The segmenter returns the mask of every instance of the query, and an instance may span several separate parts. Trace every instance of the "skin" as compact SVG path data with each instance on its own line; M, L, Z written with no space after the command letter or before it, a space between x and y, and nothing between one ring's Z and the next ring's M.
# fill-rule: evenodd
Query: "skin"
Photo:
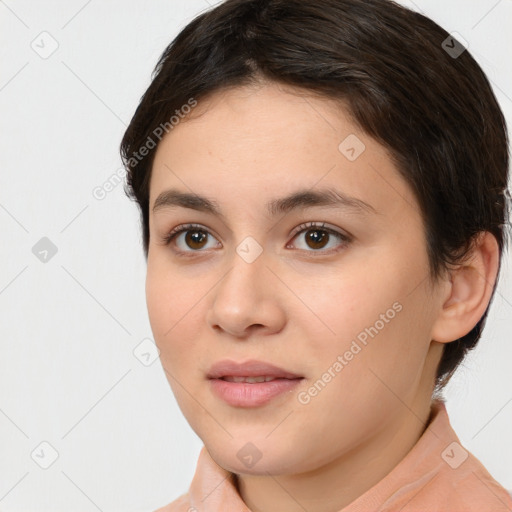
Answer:
M423 224L417 202L384 148L355 125L339 103L269 82L261 86L223 90L204 100L160 142L153 165L150 189L150 242L147 265L146 297L150 321L166 376L184 415L218 465L234 473L239 494L251 510L260 512L312 510L330 512L343 508L383 478L412 449L429 421L435 372L445 344L469 332L486 310L497 274L498 250L494 236L484 233L470 260L435 283L430 282ZM305 377L298 388L256 408L232 407L212 394L206 375L213 362L226 358L238 361L258 358ZM314 189L331 187L369 203L377 212L365 215L317 206L271 217L264 208L266 202L302 188ZM403 307L325 387L305 405L298 401L297 393L308 390L349 347L358 334L376 322L397 301ZM224 218L182 207L165 208L152 212L154 201L162 191L171 187L209 197L220 205ZM293 235L293 230L307 221L317 221L352 237L348 244L332 235L324 249L307 242L308 228ZM166 246L161 238L183 223L197 223L210 235L203 245L187 245L183 234ZM349 161L337 147L349 134L355 134L367 147L355 161ZM248 264L235 250L246 236L252 236L264 250L254 262ZM250 469L236 455L248 441L255 445L263 457ZM194 254L190 257L178 256L178 250Z

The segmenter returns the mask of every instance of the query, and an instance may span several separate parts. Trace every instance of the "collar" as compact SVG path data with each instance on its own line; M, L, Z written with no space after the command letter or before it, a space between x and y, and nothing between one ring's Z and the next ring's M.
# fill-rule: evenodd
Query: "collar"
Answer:
M399 464L394 467L386 476L340 512L357 512L403 510L403 512L448 510L465 512L491 510L495 512L512 510L512 501L505 489L498 484L475 457L462 447L458 438L450 424L444 400L439 399L432 402L430 420L422 435L414 446ZM240 496L237 488L235 475L218 465L203 445L199 455L196 471L187 495L194 510L201 512L251 512Z

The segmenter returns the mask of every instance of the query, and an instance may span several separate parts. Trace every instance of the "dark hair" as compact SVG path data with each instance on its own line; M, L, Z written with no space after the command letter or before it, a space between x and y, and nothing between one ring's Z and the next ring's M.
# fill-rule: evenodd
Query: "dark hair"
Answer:
M173 115L190 111L188 105L222 89L273 81L341 102L361 129L387 148L398 170L417 198L424 223L431 281L435 280L452 264L461 263L471 250L477 234L486 230L494 235L499 245L500 259L508 241L505 228L509 214L508 177L508 140L506 122L484 72L463 45L429 18L387 0L228 0L198 16L182 29L161 55L152 75L152 82L142 98L121 142L121 156L127 172L125 191L140 206L144 251L147 259L149 240L149 188L153 158L164 127L167 134L174 127ZM446 345L437 371L436 384L440 390L448 381L468 351L474 347L481 335L489 308L469 333Z

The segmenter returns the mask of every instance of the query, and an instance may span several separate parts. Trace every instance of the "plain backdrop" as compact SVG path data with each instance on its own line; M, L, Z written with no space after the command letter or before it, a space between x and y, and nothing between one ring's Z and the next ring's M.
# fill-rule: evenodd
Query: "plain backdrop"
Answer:
M144 294L145 268L137 207L125 197L121 183L100 198L93 192L122 174L118 148L123 133L146 87L158 57L179 30L210 5L204 0L101 1L97 0L50 1L0 0L0 235L0 510L6 512L35 511L128 512L151 511L175 499L188 489L202 444L183 417L170 390L159 360L155 360ZM445 391L451 422L464 445L475 454L502 485L512 490L512 320L511 256L506 252L499 285L482 340ZM512 125L512 68L509 61L512 44L512 2L505 0L416 0L403 3L430 16L450 32L457 32L469 43L469 50L488 74L508 121Z

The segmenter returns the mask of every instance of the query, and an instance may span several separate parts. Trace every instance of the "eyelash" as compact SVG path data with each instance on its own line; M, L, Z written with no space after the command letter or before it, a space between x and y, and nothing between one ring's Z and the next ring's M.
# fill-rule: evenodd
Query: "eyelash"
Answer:
M343 243L339 245L343 248L352 241L351 237L332 229L325 227L325 223L321 223L313 221L299 225L294 231L292 238L293 240L298 235L303 232L316 228L319 230L338 237ZM184 232L190 231L200 231L212 236L210 232L202 226L198 224L183 224L175 228L170 232L161 238L162 243L167 246L179 235ZM181 256L187 257L194 256L195 253L206 252L201 250L193 250L187 251L175 250L176 253ZM304 252L328 254L337 252L342 249L338 248L337 249L325 250L316 250L306 251Z

